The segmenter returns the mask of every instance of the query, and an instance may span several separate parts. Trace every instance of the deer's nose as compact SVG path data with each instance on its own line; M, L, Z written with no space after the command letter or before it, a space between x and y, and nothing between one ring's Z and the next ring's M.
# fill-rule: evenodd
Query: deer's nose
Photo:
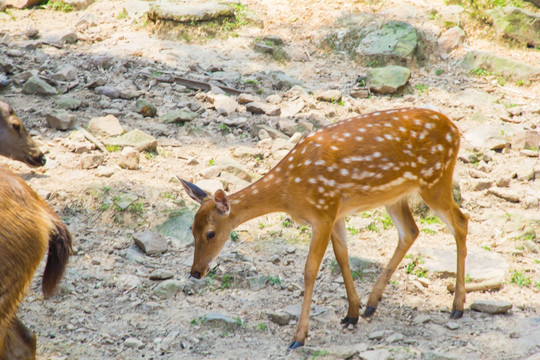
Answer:
M192 271L191 274L191 276L197 279L200 279L201 277L201 273L197 271Z

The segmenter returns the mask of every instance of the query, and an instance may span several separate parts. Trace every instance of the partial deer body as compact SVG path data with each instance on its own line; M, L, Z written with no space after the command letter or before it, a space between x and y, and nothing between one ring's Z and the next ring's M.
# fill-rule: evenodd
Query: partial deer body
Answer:
M304 344L307 335L310 308L315 280L324 254L330 240L344 279L348 301L348 311L342 322L346 325L358 322L360 303L349 265L346 235L345 217L352 212L365 210L384 205L398 230L399 240L395 252L373 287L363 317L373 314L392 275L419 233L407 202L407 195L417 191L424 200L448 226L453 234L457 245L457 273L456 288L451 317L458 318L463 314L465 295L465 275L466 239L468 219L455 204L452 197L452 176L460 144L460 136L457 127L444 115L428 109L411 108L377 112L356 117L323 127L303 139L279 163L257 182L229 196L219 189L212 197L194 185L181 180L187 194L201 205L195 217L192 229L195 240L195 252L191 275L197 279L207 274L210 262L217 257L232 230L245 221L272 212L287 212L294 220L311 225L313 231L305 269L305 290L301 313L290 349Z
M47 297L52 295L64 272L71 250L71 236L66 226L46 203L21 179L0 166L0 353L0 360L29 359L35 359L36 343L35 336L20 321L16 315L17 308L31 282L34 273L48 247L48 257L43 276L42 287L43 293Z
M0 155L23 162L30 166L35 167L44 165L46 161L44 155L16 115L10 105L0 100Z

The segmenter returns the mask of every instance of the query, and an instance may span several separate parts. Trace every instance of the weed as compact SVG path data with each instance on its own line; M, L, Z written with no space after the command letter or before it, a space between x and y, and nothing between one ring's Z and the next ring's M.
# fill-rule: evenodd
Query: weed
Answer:
M197 319L193 319L190 321L190 325L192 326L196 326L200 324L198 320Z
M411 254L411 257L409 257L413 260L407 264L406 263L405 269L408 274L415 275L418 277L427 277L427 270L425 269L420 268L419 265L423 264L425 262L424 261L421 257L413 258Z
M50 1L46 4L42 5L42 8L55 11L67 12L71 12L75 10L76 9L72 6L61 1L56 1L50 2Z
M150 160L154 158L157 154L153 152L146 152L145 154L145 158L148 160Z
M536 281L538 282L535 282L534 286L539 290L540 290L540 281Z
M380 230L374 222L371 222L367 227L368 230L373 231L378 233L379 231L380 233Z
M259 229L264 229L266 226L264 223L260 222L258 225Z
M476 68L469 71L469 74L477 75L478 76L486 76L491 74L486 70L482 68Z
M438 231L427 228L422 228L421 231L427 234L433 235L438 233L436 232Z
M231 287L231 278L229 274L225 274L221 283L221 289L227 289Z
M499 77L497 80L497 82L500 86L504 86L506 82L506 78L502 77Z
M279 276L272 277L270 276L268 277L268 281L272 286L275 285L281 285L281 280Z
M143 213L143 203L139 201L134 203L133 202L130 206L129 204L128 210L133 213L140 215Z
M215 159L210 159L208 162L209 165L211 166L215 165Z
M288 228L293 226L293 222L290 218L286 218L282 221L281 225L284 227Z
M470 275L471 274L466 273L465 278L465 283L470 283L471 280Z
M107 151L110 152L116 152L120 150L120 147L117 145L107 145L106 148Z
M490 246L486 245L485 244L482 248L488 251L491 251L492 250Z
M260 85L260 82L258 80L254 79L247 78L249 79L244 79L243 82L245 84L252 84L258 86Z
M159 194L159 196L167 199L174 200L176 199L176 196L168 192L163 192Z
M531 279L521 272L517 270L513 270L510 282L518 285L519 286L527 286L531 284Z
M313 352L312 356L312 360L318 359L316 358L318 357L324 357L328 355L330 353L326 350L318 350L314 352Z
M443 74L444 71L441 69L437 69L435 72L436 75L438 76L442 74Z
M218 128L221 132L223 134L230 133L230 129L226 124L222 123L221 122L218 126Z
M358 279L363 280L363 272L360 270L356 270L351 272L352 278L355 279L360 278Z
M117 15L117 19L120 20L127 18L128 14L126 9L124 8L122 12Z
M517 86L522 87L524 85L524 81L522 80L518 80L517 82Z
M434 216L426 216L428 217L421 218L420 221L421 224L442 224L442 222L438 217Z
M386 214L380 219L383 227L383 229L387 230L387 229L391 228L394 224L391 218L388 214Z
M259 323L257 326L258 330L262 331L266 331L268 327L267 325L263 323Z
M347 224L347 231L349 231L349 232L352 236L357 235L359 234L360 230L352 225Z
M429 87L429 86L421 84L418 84L414 86L415 89L419 91L420 94L422 94L428 91Z
M376 60L374 60L370 62L367 65L367 67L374 67L379 65L379 62Z

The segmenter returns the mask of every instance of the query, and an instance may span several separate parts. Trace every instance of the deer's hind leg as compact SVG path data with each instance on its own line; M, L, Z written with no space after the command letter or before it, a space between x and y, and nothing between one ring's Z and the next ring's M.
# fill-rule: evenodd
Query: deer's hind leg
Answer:
M345 284L348 302L348 311L346 317L341 320L341 323L346 326L350 324L354 325L357 323L359 316L360 301L354 283L349 263L348 252L346 238L346 228L345 219L340 219L335 222L332 234L331 236L332 244L336 259L340 267L343 278Z
M383 292L391 277L407 252L419 234L419 231L413 218L406 199L402 199L395 203L385 206L388 212L398 230L399 238L398 244L391 259L382 272L373 287L369 297L366 309L363 315L364 318L373 315L382 296Z

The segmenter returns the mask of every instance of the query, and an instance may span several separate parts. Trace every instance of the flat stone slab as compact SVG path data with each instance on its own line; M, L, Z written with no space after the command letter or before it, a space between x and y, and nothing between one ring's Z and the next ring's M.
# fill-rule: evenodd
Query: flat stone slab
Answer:
M235 17L235 8L216 1L200 2L198 1L193 3L187 2L178 3L166 1L162 1L150 8L148 15L151 20L155 20L159 19L185 23L206 21L222 17Z
M167 240L160 234L155 232L149 231L134 233L133 237L136 244L145 253L149 255L153 255L163 253L167 251Z
M139 151L149 151L156 150L157 146L157 140L152 136L143 132L143 131L136 129L120 136L103 140L106 145L111 145L124 147L129 146L134 148Z
M479 248L470 247L466 258L465 267L465 271L469 276L472 281L483 281L495 279L503 279L509 267L508 264L502 255ZM455 246L448 246L437 248L418 248L412 251L425 259L422 267L429 272L444 277L454 277L456 273L457 256Z
M460 65L468 71L480 68L515 81L531 81L540 77L540 67L531 65L513 60L514 59L500 57L493 55L490 52L473 50L467 53Z
M171 238L172 244L178 247L184 244L192 243L194 240L190 227L193 223L194 213L187 209L182 210L174 213L164 222L154 227L154 230L162 234Z
M477 311L492 314L501 314L505 313L513 307L512 303L506 301L488 300L477 300L471 305L471 309Z
M290 305L283 309L284 312L297 319L298 319L301 313L301 305ZM311 308L310 314L310 318L320 315L326 312L328 309L315 305L312 305Z
M222 314L216 313L209 313L204 316L205 321L204 323L208 325L223 328L229 330L233 330L239 328L242 324L241 320L238 320Z

